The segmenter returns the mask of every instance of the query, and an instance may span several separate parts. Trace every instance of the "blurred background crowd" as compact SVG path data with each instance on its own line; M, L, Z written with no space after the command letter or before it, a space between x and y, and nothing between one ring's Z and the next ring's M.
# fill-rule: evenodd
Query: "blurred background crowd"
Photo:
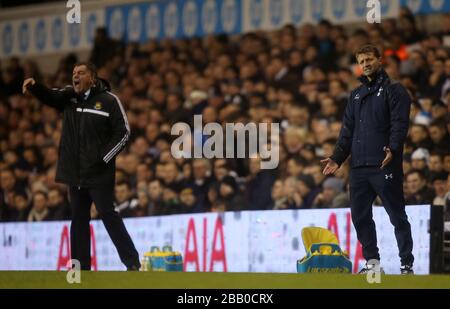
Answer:
M382 24L364 24L352 29L323 20L317 24L307 24L297 27L288 25L277 31L249 33L237 36L212 36L202 39L150 41L144 44L126 44L108 38L105 28L98 28L90 59L97 67L99 76L109 81L125 108L131 128L131 138L127 147L117 158L115 201L116 210L124 217L134 217L217 211L330 208L348 207L348 163L344 164L334 177L324 177L319 160L331 155L340 130L342 114L351 90L359 85L358 76L361 72L355 63L354 53L362 44L372 43L382 51L384 67L391 78L399 81L408 89L413 101L410 117L410 131L404 149L404 189L406 203L412 205L425 204L450 205L450 64L448 39L450 35L450 15L443 16L440 29L422 29L408 9L402 9L398 19L383 20ZM39 103L34 97L21 95L23 78L32 77L50 87L59 88L71 83L73 65L79 60L75 54L69 54L60 62L57 71L50 75L41 74L38 64L27 59L11 58L0 63L0 221L37 221L70 219L70 211L66 186L54 182L62 120L57 111ZM204 123L280 123L280 163L275 170L260 169L260 159L173 159L171 145L176 136L171 136L171 128L177 121L192 124L194 115L202 115ZM204 143L207 137L200 134L197 143ZM95 219L99 215L92 206L91 215Z

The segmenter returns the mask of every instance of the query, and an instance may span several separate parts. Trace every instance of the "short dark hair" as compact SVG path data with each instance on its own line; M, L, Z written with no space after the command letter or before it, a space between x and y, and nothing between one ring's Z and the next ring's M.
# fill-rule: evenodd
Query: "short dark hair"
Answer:
M429 127L437 127L442 130L445 131L447 130L447 126L445 120L440 118L436 119L435 119L430 123Z
M130 183L126 181L120 181L116 183L116 187L123 186L125 186L129 189L131 189Z
M16 178L15 175L14 170L10 167L6 167L2 169L0 169L0 173L1 173L5 172L10 173L12 174L14 178Z
M423 171L421 170L415 169L413 169L409 171L406 176L407 177L414 174L418 174L419 178L423 179L421 180L426 180L426 177Z
M83 62L79 62L75 63L74 68L80 66L86 66L87 70L91 73L94 78L98 77L97 76L97 69L95 65L91 62L85 61L81 61Z
M307 161L302 156L298 155L295 155L288 160L292 160L296 165L306 166L307 165Z
M376 56L374 57L380 58L381 56L379 49L376 46L369 44L365 45L363 45L363 46L359 48L355 54L355 57L357 57L361 54L365 54L372 53Z
M48 199L48 195L47 192L46 192L42 190L38 190L33 193L33 198L38 195L40 195L44 196L45 199Z
M335 138L328 138L321 144L328 144L335 145L337 143L337 139Z
M58 192L58 193L61 197L63 194L62 190L59 187L55 186L50 186L48 189L49 194L51 191L55 191Z
M448 177L448 173L444 171L440 171L442 172L437 172L433 174L432 173L431 179L431 183L434 183L436 181L446 181Z
M441 153L437 152L432 152L430 155L430 157L434 156L439 157L439 158L442 162L443 158L443 155Z
M328 28L331 28L332 26L331 22L330 21L326 19L323 19L319 21L318 25L320 26L324 26Z

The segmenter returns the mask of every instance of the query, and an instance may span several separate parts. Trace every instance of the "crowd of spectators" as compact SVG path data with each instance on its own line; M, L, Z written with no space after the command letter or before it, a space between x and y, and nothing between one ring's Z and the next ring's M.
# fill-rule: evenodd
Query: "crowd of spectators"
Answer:
M222 35L180 40L150 41L144 44L118 42L108 38L105 29L98 29L90 59L98 68L98 75L110 82L125 108L131 128L131 138L127 147L116 159L116 210L124 217L134 217L217 211L330 208L348 207L348 163L344 164L334 177L324 177L319 160L331 155L339 133L342 115L350 91L359 85L358 76L360 71L355 63L354 52L362 45L372 43L382 50L384 67L389 76L406 86L413 100L410 130L404 149L404 187L406 204L449 204L450 182L450 63L449 52L450 16L439 16L441 28L427 32L416 25L416 18L403 8L398 18L386 20L379 24L362 24L355 31L323 20L316 24L288 25L277 31L248 33L235 37ZM21 88L24 78L31 77L51 87L63 87L71 82L72 67L79 60L73 53L62 59L56 72L51 75L42 75L36 62L12 57L0 63L0 221L27 221L60 220L71 218L66 186L54 182L62 123L57 111L39 103L34 97L22 95ZM177 136L171 136L171 128L177 121L192 124L194 115L202 115L203 123L280 123L279 164L276 169L261 169L261 158L243 159L175 159L171 152L171 144ZM204 143L207 137L201 131L199 139L194 131L194 143ZM99 215L92 206L91 217L95 218Z

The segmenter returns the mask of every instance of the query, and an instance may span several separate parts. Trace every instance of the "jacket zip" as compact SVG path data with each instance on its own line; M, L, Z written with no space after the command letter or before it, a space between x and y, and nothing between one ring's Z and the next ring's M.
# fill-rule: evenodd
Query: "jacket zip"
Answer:
M83 113L80 113L79 117L74 118L77 120L78 119L77 127L78 141L78 149L77 168L77 174L78 190L82 189L81 188L80 169L81 164L80 163L80 158L81 140L80 134L81 126L81 118ZM83 103L84 102L80 101L81 108L83 108ZM77 111L75 115L77 116Z

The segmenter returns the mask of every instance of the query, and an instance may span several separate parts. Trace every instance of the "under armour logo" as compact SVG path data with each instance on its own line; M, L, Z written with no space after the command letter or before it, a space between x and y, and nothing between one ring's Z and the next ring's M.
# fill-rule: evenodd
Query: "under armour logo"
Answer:
M380 96L381 92L383 89L384 88L380 87L378 92L377 97Z
M358 95L357 93L354 99L357 100L360 98L359 92Z
M387 174L385 175L385 179L393 179L393 174L391 173L392 174Z

